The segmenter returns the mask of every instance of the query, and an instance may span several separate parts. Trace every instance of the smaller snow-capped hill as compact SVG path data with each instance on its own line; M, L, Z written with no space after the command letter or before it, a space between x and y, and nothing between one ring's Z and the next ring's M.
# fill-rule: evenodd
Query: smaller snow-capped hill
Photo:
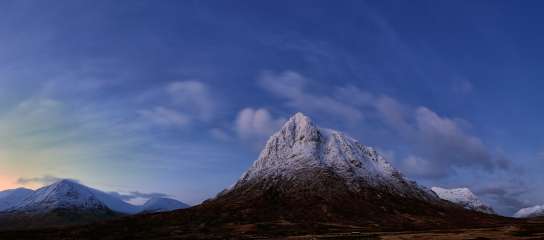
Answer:
M91 189L73 181L69 180L62 180L50 185L39 189L33 192L21 202L8 210L10 212L42 213L50 212L50 211L58 209L75 209L82 210L99 209L108 210L109 208L96 197Z
M141 208L141 213L145 213L166 212L190 207L190 206L184 203L174 199L166 198L150 198Z
M536 206L530 207L521 209L513 215L516 218L524 218L539 217L544 216L544 205L538 205Z
M490 207L484 204L470 189L466 188L460 188L448 189L437 187L432 187L431 190L437 194L440 198L454 203L462 206L466 209L477 211L489 214L495 214L495 211Z
M110 194L86 186L71 180L61 180L48 186L43 187L33 192L16 204L5 210L12 212L45 212L57 209L76 209L80 210L99 209L105 209L124 214L135 214L139 212L140 208L130 204Z
M0 212L9 209L13 207L22 201L33 193L33 190L28 189L24 188L16 188L18 189L13 189L2 191L0 191Z

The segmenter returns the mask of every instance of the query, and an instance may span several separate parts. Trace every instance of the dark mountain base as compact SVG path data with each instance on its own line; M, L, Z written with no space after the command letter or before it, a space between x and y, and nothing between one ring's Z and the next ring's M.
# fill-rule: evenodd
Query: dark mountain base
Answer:
M466 210L449 202L438 199L432 202L425 200L400 196L389 192L385 189L378 189L367 187L358 187L356 191L352 190L341 178L326 170L313 170L307 171L302 170L288 179L269 179L262 181L245 183L243 187L237 188L213 200L206 202L198 207L199 211L215 216L215 222L243 222L248 223L278 221L296 222L300 223L329 222L347 225L364 226L370 230L394 230L440 228L451 228L487 225L500 223L506 219L500 217Z
M82 225L123 216L125 216L107 209L93 210L67 209L55 209L46 213L12 213L14 214L6 213L0 214L0 230L12 230L16 229L19 230L34 229L50 227L76 225Z

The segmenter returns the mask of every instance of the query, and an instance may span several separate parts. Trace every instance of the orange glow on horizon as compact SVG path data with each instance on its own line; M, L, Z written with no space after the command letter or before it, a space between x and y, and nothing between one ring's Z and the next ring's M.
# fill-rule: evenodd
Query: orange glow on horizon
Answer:
M13 177L0 174L0 191L1 191L9 189L13 189L22 187L35 190L44 186L40 183L30 183L23 185L17 183L17 177Z
M16 184L16 179L8 177L9 176L0 176L0 191L3 190L10 189L18 187Z

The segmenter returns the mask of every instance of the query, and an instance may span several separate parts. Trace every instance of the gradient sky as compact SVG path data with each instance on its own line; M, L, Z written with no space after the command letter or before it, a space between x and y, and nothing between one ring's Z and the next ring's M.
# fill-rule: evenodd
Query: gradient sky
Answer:
M489 1L161 1L31 1L0 1L0 189L24 186L36 188L56 178L71 178L100 189L119 192L164 193L191 204L196 204L232 184L255 159L266 138L278 128L284 120L297 111L304 112L320 126L344 131L367 145L374 146L407 176L427 186L468 187L502 214L510 214L522 207L544 203L544 165L543 90L544 34L540 2Z

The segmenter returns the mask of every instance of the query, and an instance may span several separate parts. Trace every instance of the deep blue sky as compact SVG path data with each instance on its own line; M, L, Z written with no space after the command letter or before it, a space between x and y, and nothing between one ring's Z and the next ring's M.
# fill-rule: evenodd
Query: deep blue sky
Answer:
M427 186L469 187L503 214L509 214L521 207L544 203L543 164L544 157L542 96L544 56L541 5L536 1L337 1L69 1L1 1L0 7L0 189L25 184L36 187L51 176L79 179L86 184L110 191L162 192L194 205L233 183L254 160L267 137L278 128L282 121L297 111L305 112L320 126L344 131L368 145L375 147L408 176Z

